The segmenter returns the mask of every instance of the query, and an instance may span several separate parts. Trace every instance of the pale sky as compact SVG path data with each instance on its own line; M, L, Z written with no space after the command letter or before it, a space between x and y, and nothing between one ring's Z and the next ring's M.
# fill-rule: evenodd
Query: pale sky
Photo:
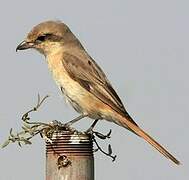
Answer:
M72 0L50 1L39 0L26 1L22 0L14 1L1 1L0 11L1 31L0 78L1 85L0 102L0 144L5 140L11 127L18 131L21 125L21 115L36 103L38 93L51 96L41 110L32 117L33 119L48 122L53 119L57 119L63 122L69 121L78 115L70 106L66 104L59 90L52 79L43 56L32 50L19 52L15 52L16 47L24 38L30 29L35 25L46 20L61 20L67 24L84 45L88 52L103 69L131 115L139 125L163 145L182 162L182 166L177 166L165 158L141 139L115 124L103 121L97 125L96 130L105 133L112 129L112 138L106 142L101 143L105 149L110 142L114 152L118 157L114 163L108 158L98 152L95 155L95 180L113 180L118 178L128 180L168 180L189 179L189 136L188 129L189 123L188 119L189 95L188 71L189 67L189 10L188 12L189 2L184 0L160 0L156 1L150 0L115 0L76 1ZM43 141L38 137L33 139L33 145L19 148L15 143L0 151L0 180L40 180L45 179L45 151ZM84 119L75 126L86 130L89 126L92 120Z

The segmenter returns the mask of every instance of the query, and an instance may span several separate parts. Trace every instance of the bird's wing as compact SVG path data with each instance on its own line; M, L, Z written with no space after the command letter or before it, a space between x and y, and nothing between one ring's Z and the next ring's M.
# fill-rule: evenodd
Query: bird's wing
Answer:
M116 111L124 116L128 116L130 121L136 125L136 124L128 114L125 109L119 97L109 82L104 73L101 69L89 55L85 54L84 57L77 56L69 52L65 52L63 56L63 58L62 62L64 67L70 76L71 77L75 80L84 88L104 103L106 104Z

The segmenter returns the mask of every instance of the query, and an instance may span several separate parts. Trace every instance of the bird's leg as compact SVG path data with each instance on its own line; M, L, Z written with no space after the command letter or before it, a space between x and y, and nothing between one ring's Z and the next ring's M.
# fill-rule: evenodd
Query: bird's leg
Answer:
M99 132L93 130L95 126L100 119L96 119L92 124L88 130L86 131L85 132L85 133L95 135L101 139L103 139L110 138L111 132L111 130L105 135Z
M64 124L65 127L69 127L76 122L87 116L86 114L83 114L79 116L68 122Z
M99 120L100 119L96 119L89 128L89 129L85 132L89 134L93 133L93 130L95 126Z

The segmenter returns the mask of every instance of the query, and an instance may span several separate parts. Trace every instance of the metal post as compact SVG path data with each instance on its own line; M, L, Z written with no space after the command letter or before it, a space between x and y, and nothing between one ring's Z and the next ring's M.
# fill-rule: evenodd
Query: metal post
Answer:
M57 132L53 133L52 138L51 137L52 142L47 142L46 145L46 180L94 180L94 166L93 147L92 140L90 136L85 134L75 134L71 132L67 131L59 131L61 132Z

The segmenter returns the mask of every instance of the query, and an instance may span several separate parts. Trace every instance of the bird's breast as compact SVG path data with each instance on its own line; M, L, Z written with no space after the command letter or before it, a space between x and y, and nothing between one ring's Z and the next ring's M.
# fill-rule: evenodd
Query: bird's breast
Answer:
M93 100L90 97L89 99L90 93L83 88L78 82L71 78L65 69L62 62L63 58L62 56L55 55L54 56L50 56L47 60L49 69L52 74L53 78L65 96L66 98L74 108L74 109L80 113L84 113L88 114L91 110L89 104L88 106L87 99Z
M56 55L48 57L47 62L48 60L48 67L50 71L51 72L54 79L58 86L63 88L65 90L63 91L66 96L74 97L76 96L84 96L85 93L83 92L84 90L75 80L71 78L65 69L62 62L63 60L63 55L61 56ZM78 94L79 92L79 95Z
M70 77L68 73L64 67L62 62L63 58L63 56L53 55L55 56L52 56L48 57L47 62L48 60L48 67L51 72L54 79L57 84L64 94L67 99L74 108L78 112L86 114L90 117L94 119L100 118L110 110L110 108L100 100L84 88L75 80Z

